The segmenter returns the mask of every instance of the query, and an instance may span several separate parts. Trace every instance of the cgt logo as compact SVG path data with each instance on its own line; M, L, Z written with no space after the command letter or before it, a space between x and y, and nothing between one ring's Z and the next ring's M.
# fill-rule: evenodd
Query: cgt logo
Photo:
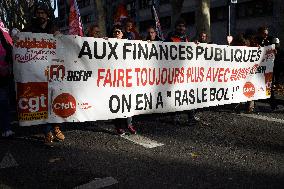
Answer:
M41 94L40 98L39 96L35 97L27 98L24 97L19 99L18 106L19 104L19 109L24 110L28 110L30 112L37 112L41 109L39 108L46 108L47 101L47 97L43 94Z
M76 101L74 97L68 93L63 93L59 95L53 100L52 106L53 112L58 116L64 118L66 118L72 115L76 112Z
M243 93L246 97L250 98L254 96L255 92L255 88L253 84L250 82L246 82L243 88Z
M32 82L28 83L17 83L17 90L18 108L20 113L31 113L36 112L47 111L48 109L47 105L48 103L48 98L47 100L48 92L48 83L46 82Z

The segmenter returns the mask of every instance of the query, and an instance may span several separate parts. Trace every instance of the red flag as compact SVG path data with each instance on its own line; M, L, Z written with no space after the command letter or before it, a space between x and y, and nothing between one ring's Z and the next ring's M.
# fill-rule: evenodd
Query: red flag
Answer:
M83 29L80 14L77 4L76 0L71 0L70 5L69 22L69 34L72 35L76 35L83 36Z
M11 45L13 45L12 39L10 35L9 34L9 29L7 29L2 21L0 19L0 30L3 34L3 35L7 42L8 43Z

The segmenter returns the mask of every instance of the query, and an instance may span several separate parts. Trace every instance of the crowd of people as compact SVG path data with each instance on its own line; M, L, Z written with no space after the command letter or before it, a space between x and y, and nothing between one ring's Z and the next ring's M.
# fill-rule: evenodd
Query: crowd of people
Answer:
M11 82L13 75L11 70L12 62L11 52L13 47L6 42L1 32L0 33L1 40L0 49L0 107L1 105L0 114L1 128L3 137L9 137L15 133L11 130L9 116L9 93ZM281 70L283 70L283 55L281 60L281 58L279 46L280 44L279 39L271 37L268 32L269 31L267 27L260 27L257 32L250 31L236 35L231 45L255 47L276 44L276 57L274 69L274 83L278 85ZM134 40L142 40L135 28L134 21L128 20L122 25L118 24L114 25L109 34L107 35L102 34L99 26L95 24L88 27L86 36L97 38L112 38ZM23 31L37 33L45 33L57 35L61 32L50 19L50 12L47 6L43 4L38 4L35 8L35 17L28 26L23 29ZM181 18L176 21L174 31L169 33L164 41L169 42L188 42L193 41L196 43L213 43L208 40L207 32L201 32L196 39L193 39L188 36L186 32L187 28L187 23ZM50 143L56 140L58 141L62 141L66 138L60 129L60 124L44 124L45 143ZM131 116L127 118L117 119L113 120L113 123L118 134L124 134L127 129L132 134L136 134L136 129L133 125ZM147 36L143 38L143 40L152 41L163 41L157 34L155 26L150 25L147 29ZM196 118L194 110L186 111L188 118L187 126L193 126L197 124L199 120ZM175 124L180 125L180 113L173 113ZM254 102L252 101L247 103L248 107L248 112L254 112ZM272 104L273 108L275 108L275 104Z

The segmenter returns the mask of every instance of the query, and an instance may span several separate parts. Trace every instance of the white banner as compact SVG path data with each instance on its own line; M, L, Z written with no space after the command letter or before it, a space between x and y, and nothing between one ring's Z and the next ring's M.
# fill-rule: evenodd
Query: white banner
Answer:
M128 117L139 114L162 113L179 111L269 98L271 85L274 56L274 46L268 46L264 48L226 46L207 44L158 42L135 41L111 39L96 39L87 37L71 36L64 35L56 38L52 35L42 34L20 33L19 39L15 45L13 54L14 60L14 69L17 92L19 120L21 126L45 123L78 122L110 119Z

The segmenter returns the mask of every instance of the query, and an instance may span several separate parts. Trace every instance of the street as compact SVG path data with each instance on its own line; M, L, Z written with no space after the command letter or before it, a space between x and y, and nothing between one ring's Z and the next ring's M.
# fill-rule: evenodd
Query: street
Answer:
M271 111L266 103L257 103L257 113L251 114L237 114L230 108L224 107L212 108L198 111L197 115L201 123L193 127L185 127L186 115L182 114L182 126L173 125L173 117L166 114L136 116L134 123L138 130L138 136L118 136L114 131L114 127L110 121L105 121L78 123L65 123L62 128L66 137L65 142L55 143L51 146L44 145L42 141L41 128L37 127L30 127L16 128L17 136L12 139L0 139L0 188L117 188L274 188L282 188L284 184L284 112L283 106L277 111Z

